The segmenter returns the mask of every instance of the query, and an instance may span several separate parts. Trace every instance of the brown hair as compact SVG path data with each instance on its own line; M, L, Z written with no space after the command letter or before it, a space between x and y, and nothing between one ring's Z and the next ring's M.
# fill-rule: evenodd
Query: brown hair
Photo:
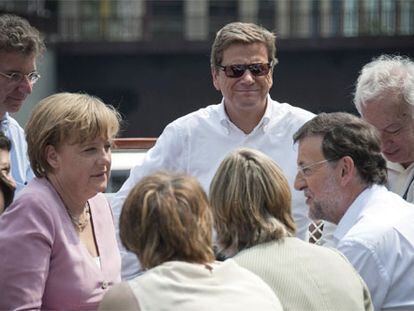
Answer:
M18 52L27 55L33 54L37 56L41 55L45 50L44 39L38 30L29 24L27 20L18 16L9 14L0 15L0 52Z
M246 148L242 148L233 152L225 158L219 167L212 181L210 189L210 199L219 243L224 254L231 255L245 248L269 241L281 239L285 236L295 234L295 225L291 213L291 193L288 183L281 170L269 157L259 151Z
M44 99L37 104L33 110L25 129L29 157L32 168L37 177L45 177L47 173L52 171L52 168L47 161L45 154L45 149L49 144L57 148L63 143L73 144L87 142L99 136L106 137L111 139L115 137L118 132L120 124L120 115L113 107L105 105L100 99L86 94L66 93L59 93L50 96Z
M125 201L120 218L120 237L125 247L136 254L144 268L154 267L167 261L176 260L197 263L205 263L214 261L214 255L212 247L212 216L206 195L197 179L184 175L163 172L159 172L143 178L132 190Z
M386 162L382 155L380 145L380 138L376 129L370 124L362 119L348 113L338 112L334 113L321 113L307 122L294 134L293 139L295 143L309 136L322 136L322 152L325 159L338 160L343 157L348 156L352 158L362 181L368 185L377 184L385 184L387 180L387 173Z
M262 27L252 23L233 22L226 25L218 31L212 46L210 61L212 67L214 66L221 65L224 51L230 46L234 44L242 44L263 43L267 49L269 62L272 62L273 66L277 64L275 42L276 38L273 33Z

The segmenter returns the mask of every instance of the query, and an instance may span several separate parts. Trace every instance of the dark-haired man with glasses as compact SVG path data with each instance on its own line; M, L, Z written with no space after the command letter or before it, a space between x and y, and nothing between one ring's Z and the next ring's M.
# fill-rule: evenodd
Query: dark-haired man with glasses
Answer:
M16 120L8 114L18 112L23 104L26 98L32 91L33 86L40 77L36 69L36 58L43 53L45 49L43 39L38 31L33 27L24 19L14 15L5 14L0 16L0 109L1 129L12 142L12 149L10 154L11 162L12 175L16 182L18 192L33 176L27 156L27 147L23 130Z
M365 281L370 291L375 310L414 310L414 206L386 188L387 173L386 162L381 153L380 138L375 128L360 118L346 113L322 113L303 125L294 135L294 141L298 143L298 170L295 182L295 188L304 192L311 218L326 220L337 225L330 240L324 245L336 248L344 254Z
M223 96L222 102L196 111L176 120L167 126L153 148L149 150L142 164L133 168L128 179L116 195L114 206L115 210L119 210L127 194L141 178L157 170L164 169L186 173L197 178L208 193L210 183L220 163L228 153L241 146L257 149L267 154L282 168L292 187L296 170L295 160L296 154L291 140L294 132L305 122L313 117L312 113L289 105L276 102L270 98L269 92L273 82L273 69L277 63L275 41L275 35L262 27L249 23L234 22L224 26L217 34L211 50L211 72L214 86ZM306 240L309 222L306 205L302 196L293 190L293 215L297 228L297 236ZM128 271L124 271L124 277L134 276Z

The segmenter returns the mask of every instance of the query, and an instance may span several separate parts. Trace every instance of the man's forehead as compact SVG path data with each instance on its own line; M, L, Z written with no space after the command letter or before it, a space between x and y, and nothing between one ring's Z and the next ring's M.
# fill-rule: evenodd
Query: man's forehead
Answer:
M2 70L14 70L18 71L21 67L36 67L36 58L34 54L26 54L18 52L10 52L0 51L0 66ZM15 67L19 67L19 68L15 68Z
M396 123L400 124L406 118L413 113L413 108L410 104L405 103L403 99L397 98L393 96L386 96L374 100L370 100L365 103L361 112L362 114L362 118L364 119L379 129L382 130Z
M319 157L322 153L321 147L323 138L319 135L315 136L307 136L303 138L298 141L298 159L301 160L306 160L306 158L308 158Z
M231 60L236 62L243 63L246 58L255 58L259 61L268 60L268 53L267 48L265 44L260 42L255 42L253 43L247 43L249 44L241 43L235 43L231 44L224 50L222 55L223 61L229 61Z

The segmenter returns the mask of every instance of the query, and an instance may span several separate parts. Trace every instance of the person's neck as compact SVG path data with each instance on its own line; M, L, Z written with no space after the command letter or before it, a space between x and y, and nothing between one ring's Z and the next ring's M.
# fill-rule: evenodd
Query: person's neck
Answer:
M228 109L225 105L225 111L231 122L235 125L246 134L250 134L259 123L263 116L266 110L267 105L260 111L244 111Z
M363 191L369 187L367 184L358 182L352 186L351 186L347 189L346 193L343 198L341 206L338 210L337 219L333 222L337 225L354 202L360 195Z
M73 216L78 217L84 212L85 206L87 199L76 198L61 181L61 180L53 174L48 174L47 178L56 191L60 197L65 207L69 212Z

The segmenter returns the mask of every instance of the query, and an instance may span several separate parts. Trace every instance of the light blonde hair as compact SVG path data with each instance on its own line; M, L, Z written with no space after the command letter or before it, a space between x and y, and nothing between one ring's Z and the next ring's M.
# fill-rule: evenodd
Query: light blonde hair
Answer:
M49 144L57 148L63 143L74 144L87 142L92 140L99 136L111 139L115 137L119 130L121 117L117 111L111 106L105 105L100 99L86 94L68 93L58 93L45 98L36 105L25 128L29 159L34 173L38 177L44 177L53 170L46 159L45 150Z
M217 32L216 37L213 43L211 52L210 61L212 67L217 67L217 65L221 65L224 51L230 46L234 44L244 44L263 43L267 49L269 62L272 62L273 67L278 61L276 57L276 48L275 44L276 38L275 34L262 27L252 23L234 22L226 25Z
M284 237L295 233L295 225L291 213L291 193L288 183L281 170L269 157L259 151L246 148L242 148L233 152L225 158L219 167L212 181L210 188L210 198L219 244L223 253L231 256L244 249L262 243L280 239Z
M212 216L207 197L199 183L195 178L184 175L162 172L158 172L143 178L132 190L125 201L120 218L120 237L125 247L136 254L144 268L152 268L165 262L174 260L198 263L206 263L214 261L214 253L212 247Z

